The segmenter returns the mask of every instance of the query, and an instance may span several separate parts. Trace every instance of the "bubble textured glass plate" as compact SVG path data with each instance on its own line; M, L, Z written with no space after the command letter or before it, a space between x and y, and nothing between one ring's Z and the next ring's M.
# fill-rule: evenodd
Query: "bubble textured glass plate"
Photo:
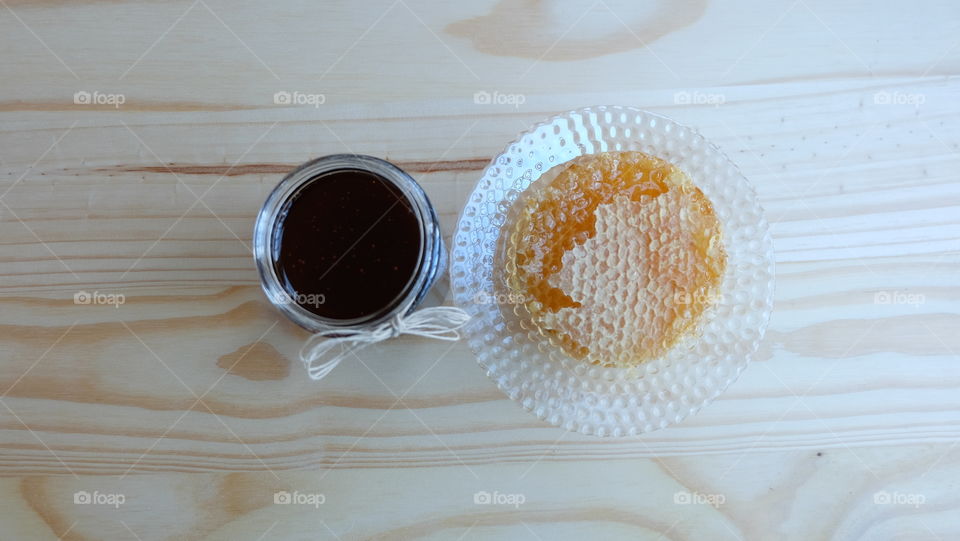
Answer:
M456 304L473 316L464 333L480 365L504 393L540 418L568 430L603 436L631 436L675 424L713 400L737 378L759 346L771 313L774 288L773 241L753 188L725 154L695 131L659 115L631 107L599 106L568 112L531 127L492 161L470 196L459 221L451 254L452 288ZM551 169L580 156L612 151L638 151L667 160L684 171L711 201L721 226L727 262L717 299L701 318L695 330L685 335L661 356L634 367L606 367L573 358L517 316L493 266L498 263L498 241L507 213L519 195Z

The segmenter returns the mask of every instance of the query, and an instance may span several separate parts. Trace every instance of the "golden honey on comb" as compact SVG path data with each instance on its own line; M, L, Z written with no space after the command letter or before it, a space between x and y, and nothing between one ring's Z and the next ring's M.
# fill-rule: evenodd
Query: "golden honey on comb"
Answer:
M521 195L507 219L501 239L506 260L498 269L507 288L524 301L525 314L543 335L555 339L567 353L576 358L611 366L633 366L662 355L685 333L690 331L715 298L727 263L721 240L721 229L710 201L681 170L664 160L639 152L609 152L576 158L552 179L540 179Z

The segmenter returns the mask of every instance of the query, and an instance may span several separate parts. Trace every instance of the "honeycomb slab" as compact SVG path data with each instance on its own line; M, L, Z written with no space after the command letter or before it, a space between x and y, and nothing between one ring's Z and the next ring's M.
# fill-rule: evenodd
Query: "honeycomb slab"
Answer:
M716 301L726 262L721 227L709 200L679 168L664 160L639 152L611 152L577 157L553 178L536 181L520 196L508 216L500 240L505 258L501 282L522 302L516 311L544 336L558 344L572 357L607 366L635 366L662 355L685 334L693 330L706 309Z

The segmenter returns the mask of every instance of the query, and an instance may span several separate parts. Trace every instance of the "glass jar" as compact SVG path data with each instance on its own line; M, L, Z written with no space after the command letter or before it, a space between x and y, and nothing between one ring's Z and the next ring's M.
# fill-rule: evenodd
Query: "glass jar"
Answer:
M411 313L424 298L431 287L445 269L446 253L436 212L422 188L414 179L401 169L387 161L366 155L336 154L318 158L304 164L287 175L273 190L267 198L256 219L253 236L253 252L263 289L272 304L294 322L313 333L336 331L350 332L376 329ZM304 187L313 182L322 180L325 175L341 171L359 171L374 175L399 190L408 201L419 225L419 257L408 281L394 300L375 312L352 319L333 319L320 316L304 308L293 300L277 273L276 263L279 256L279 236L288 205Z

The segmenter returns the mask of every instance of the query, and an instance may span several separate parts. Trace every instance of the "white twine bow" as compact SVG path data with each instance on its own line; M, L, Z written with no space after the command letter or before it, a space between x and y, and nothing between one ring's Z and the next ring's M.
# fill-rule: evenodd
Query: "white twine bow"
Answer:
M399 315L371 330L350 331L338 330L329 330L316 333L308 339L301 349L300 357L312 379L319 380L328 375L346 356L372 344L404 334L408 334L449 341L454 341L460 338L458 329L467 323L470 317L464 310L452 307L432 307L419 310L406 317ZM340 352L332 352L338 346Z

